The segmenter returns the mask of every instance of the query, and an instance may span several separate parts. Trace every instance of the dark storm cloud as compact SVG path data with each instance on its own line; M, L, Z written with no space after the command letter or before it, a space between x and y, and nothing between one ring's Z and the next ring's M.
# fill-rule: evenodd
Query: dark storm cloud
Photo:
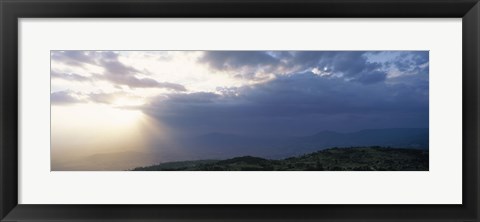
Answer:
M172 94L167 96L168 101L171 102L175 103L192 104L211 103L213 102L221 96L218 94L206 92L197 92L199 93L181 94Z
M386 77L386 73L385 72L377 71L369 71L367 72L357 76L354 79L359 82L366 84L370 84L374 83L381 82L385 81Z
M93 78L108 81L114 84L123 85L133 88L163 88L175 91L186 91L186 88L182 85L174 83L163 82L159 82L156 80L148 77L140 78L135 75L145 73L145 71L138 70L130 66L123 64L119 59L119 54L111 51L53 51L50 58L55 61L82 67L88 64L99 66L103 68L104 72L100 75L95 75ZM81 75L70 76L70 80L83 81L77 78ZM57 73L52 72L52 76Z
M383 70L381 63L369 62L365 54L368 52L360 51L353 51L349 52L339 51L312 52L308 51L301 51L299 52L295 52L293 58L288 62L292 65L300 63L303 70L308 70L317 67L325 70L333 74L344 78L350 81L357 81L366 84L370 84L379 82L383 82L386 78L386 70Z
M219 90L223 94L205 93L171 95L157 99L144 109L145 113L155 117L180 132L189 133L227 132L245 134L264 133L279 133L294 134L311 133L321 130L349 130L369 128L396 127L428 127L428 90L416 85L397 84L393 85L381 84L366 85L359 81L348 81L338 78L324 78L308 72L299 74L280 77L267 83L235 88L226 88Z
M246 51L242 52L232 51L207 51L199 61L209 64L210 67L217 70L224 70L240 72L244 71L244 73L240 73L241 77L254 79L260 76L254 70L265 72L273 72L274 74L298 72L318 68L336 74L336 76L341 76L350 81L357 81L366 84L370 84L384 81L386 77L386 71L382 69L382 64L368 61L365 51L300 51L280 52L272 51Z

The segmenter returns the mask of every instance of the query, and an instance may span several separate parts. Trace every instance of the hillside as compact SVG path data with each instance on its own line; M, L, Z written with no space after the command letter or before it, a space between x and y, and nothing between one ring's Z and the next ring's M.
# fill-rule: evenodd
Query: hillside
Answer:
M429 163L428 150L408 149L390 148L374 146L372 147L331 148L299 156L278 160L273 160L249 156L245 156L222 160L207 160L174 162L164 163L152 166L135 168L134 171L425 171L429 169Z

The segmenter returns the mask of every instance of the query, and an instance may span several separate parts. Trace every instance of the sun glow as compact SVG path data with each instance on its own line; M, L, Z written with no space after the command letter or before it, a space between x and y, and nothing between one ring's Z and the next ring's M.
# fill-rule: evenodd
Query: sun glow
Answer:
M84 153L108 152L122 150L140 149L142 146L141 124L144 116L142 112L138 110L120 109L111 107L106 105L92 104L81 104L83 105L61 106L52 106L52 135L55 135L55 139L52 149L56 147L64 147L71 151L80 151ZM56 142L63 145L57 146Z
M94 169L115 170L124 170L134 167L152 164L158 161L158 152L162 152L162 148L160 141L164 144L168 141L170 135L168 130L159 122L146 115L142 111L129 108L116 108L110 105L89 103L66 106L52 106L51 124L52 145L51 143L52 161L52 169L75 169L90 170ZM99 161L99 156L111 156L109 160Z
M144 104L146 103L142 100L144 99L133 99L125 97L118 97L116 98L115 98L112 104L115 107L121 107L125 108L126 107L130 107L139 106Z

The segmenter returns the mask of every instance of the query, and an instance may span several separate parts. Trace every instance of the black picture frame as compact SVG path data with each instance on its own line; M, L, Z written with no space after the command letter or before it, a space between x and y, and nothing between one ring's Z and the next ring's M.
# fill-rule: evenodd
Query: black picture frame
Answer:
M113 0L0 0L1 55L0 62L1 72L0 109L0 215L1 221L173 221L321 221L479 221L480 214L479 207L479 124L479 56L480 6L477 0L141 0ZM231 17L286 18L301 17L305 18L318 17L421 18L438 18L451 17L462 18L463 64L462 63L463 102L463 204L459 205L32 205L18 204L18 65L18 18L75 18L77 17L96 18L166 17L203 17L222 18Z

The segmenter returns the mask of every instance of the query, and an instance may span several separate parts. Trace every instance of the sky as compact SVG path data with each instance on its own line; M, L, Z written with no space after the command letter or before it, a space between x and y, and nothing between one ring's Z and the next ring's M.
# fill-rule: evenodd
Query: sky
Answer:
M230 134L266 136L276 135L295 136L308 135L325 130L345 132L376 128L428 128L429 90L429 51L423 51L51 51L51 60L52 152L79 150L95 153L108 152L114 149L153 149L159 141L166 141L172 138L194 136L217 132Z

